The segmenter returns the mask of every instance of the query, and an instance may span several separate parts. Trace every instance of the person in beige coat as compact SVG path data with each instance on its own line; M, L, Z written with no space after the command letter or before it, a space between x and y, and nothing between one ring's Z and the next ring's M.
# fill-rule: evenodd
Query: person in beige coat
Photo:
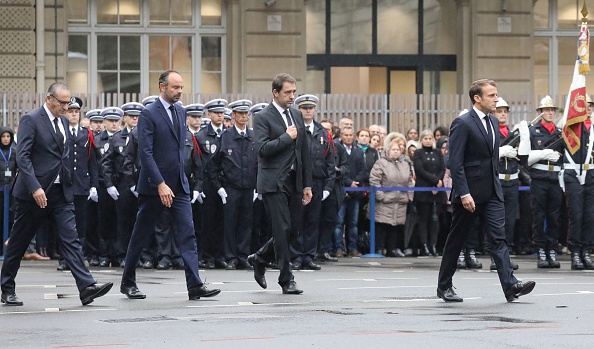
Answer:
M406 218L407 209L407 205L413 198L413 191L387 191L377 190L375 198L375 213L376 253L383 254L385 247L386 251L386 256L393 257L403 257L404 255L401 250L397 245L398 239L402 240ZM383 187L414 187L413 173L410 164L404 160L400 146L397 140L393 140L386 149L385 153L374 165L370 173L370 185L380 188Z

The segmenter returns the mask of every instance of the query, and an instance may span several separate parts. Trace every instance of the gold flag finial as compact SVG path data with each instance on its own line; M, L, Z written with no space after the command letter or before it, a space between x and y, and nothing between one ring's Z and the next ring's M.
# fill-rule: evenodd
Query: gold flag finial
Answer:
M582 22L587 22L587 18L588 12L586 5L585 0L581 11L583 17L582 18Z
M587 74L590 70L589 65L589 48L590 34L588 28L588 23L587 18L588 12L585 1L581 12L583 16L581 25L578 45L579 73L583 75Z

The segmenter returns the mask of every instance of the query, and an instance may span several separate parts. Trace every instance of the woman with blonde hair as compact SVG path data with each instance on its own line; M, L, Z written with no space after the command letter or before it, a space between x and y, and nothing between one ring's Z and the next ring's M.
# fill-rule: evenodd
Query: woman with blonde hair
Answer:
M387 191L377 190L375 197L375 211L376 253L383 254L384 247L386 250L386 256L393 257L404 257L404 253L397 245L397 241L402 239L406 220L407 208L408 203L413 199L413 191ZM391 142L387 144L385 154L374 165L370 173L370 185L380 188L383 187L413 187L413 178L410 164L403 160L399 139L393 138Z
M414 201L418 216L418 227L419 239L422 245L421 253L430 256L437 256L436 246L439 227L438 216L438 207L445 203L447 198L445 192L441 191L420 191L415 194ZM431 130L425 130L420 133L420 143L421 147L416 150L414 154L414 167L416 178L415 187L443 187L443 180L446 168L444 159L440 150L435 149L435 139Z

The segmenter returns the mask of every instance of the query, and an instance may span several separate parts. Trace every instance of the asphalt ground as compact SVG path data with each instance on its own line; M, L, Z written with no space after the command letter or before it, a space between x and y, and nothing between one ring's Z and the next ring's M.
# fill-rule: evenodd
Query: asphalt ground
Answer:
M148 295L145 300L129 300L119 292L121 268L91 268L98 283L113 281L114 287L107 295L84 307L80 303L74 281L69 272L56 272L57 261L44 262L24 261L17 279L17 295L26 303L21 307L0 306L0 348L323 348L554 348L582 348L594 342L593 312L594 308L594 274L590 271L571 271L568 257L563 255L561 269L536 269L536 257L523 256L514 258L521 268L514 273L520 280L536 280L535 291L513 303L507 303L495 272L488 271L488 257L480 258L485 268L481 270L459 270L453 278L457 293L465 299L463 303L446 303L436 297L436 281L440 258L342 258L339 262L322 264L321 271L295 271L295 280L304 291L303 295L283 295L276 282L278 270L267 270L268 289L263 290L253 281L253 271L205 270L200 273L209 287L223 290L218 297L188 301L183 271L138 270L137 278L139 289Z

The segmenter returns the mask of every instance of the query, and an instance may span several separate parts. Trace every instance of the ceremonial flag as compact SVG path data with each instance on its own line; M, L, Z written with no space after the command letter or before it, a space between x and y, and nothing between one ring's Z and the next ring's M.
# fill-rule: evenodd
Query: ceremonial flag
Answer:
M573 155L580 147L583 122L589 118L587 112L586 89L586 79L585 75L589 70L589 42L590 36L587 23L587 11L584 3L582 11L583 16L578 43L577 58L575 64L573 77L565 107L563 117L560 122L560 125L563 129L563 137L569 152Z

